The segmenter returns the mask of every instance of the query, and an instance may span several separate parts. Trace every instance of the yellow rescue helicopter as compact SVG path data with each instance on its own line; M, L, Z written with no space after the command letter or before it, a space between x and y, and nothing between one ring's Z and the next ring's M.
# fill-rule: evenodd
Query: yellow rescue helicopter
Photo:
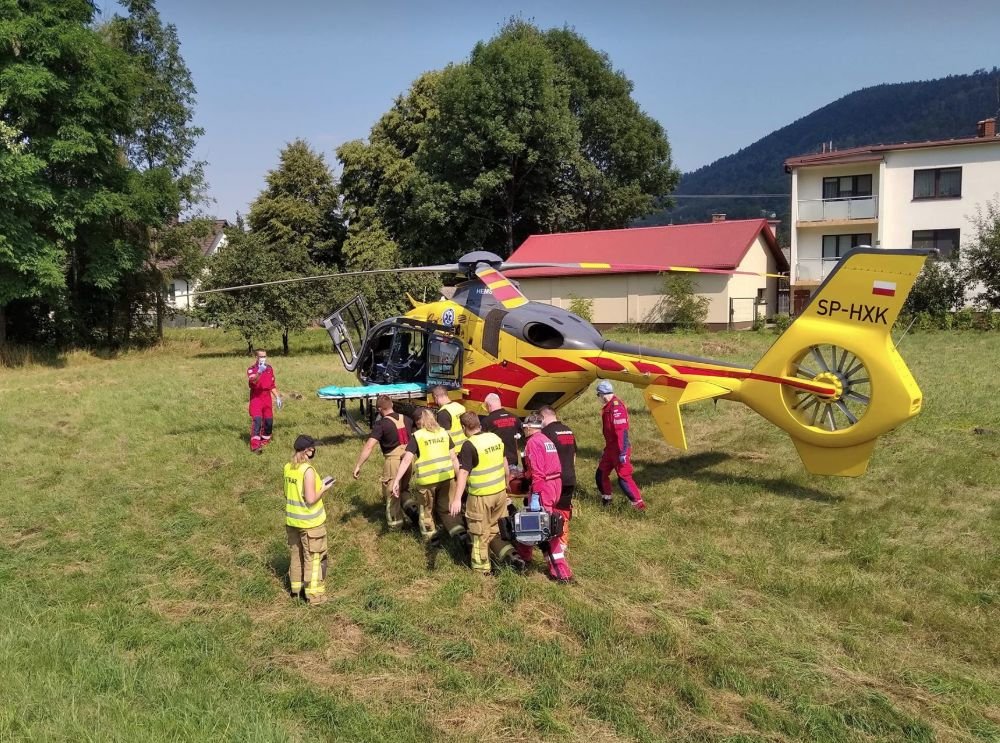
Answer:
M864 474L877 438L916 415L921 410L922 395L889 334L928 255L927 251L860 248L845 255L794 321L753 367L717 360L682 355L606 339L588 322L566 310L527 299L500 271L520 268L649 269L653 267L600 264L530 263L506 264L495 254L480 251L467 254L456 264L317 276L305 280L374 273L443 272L465 276L452 298L423 303L410 298L413 308L405 315L370 325L368 312L360 295L323 321L347 370L354 372L363 386L350 388L332 386L321 389L318 396L339 401L342 412L359 432L368 432L347 413L347 401L358 400L366 416L377 393L423 403L431 386L440 384L470 409L481 411L486 394L497 392L505 408L522 416L546 404L558 409L582 394L597 379L612 379L637 386L666 442L679 449L688 449L680 407L697 401L720 399L744 403L790 435L806 469L813 474L853 476ZM678 267L654 267L659 271L742 272Z

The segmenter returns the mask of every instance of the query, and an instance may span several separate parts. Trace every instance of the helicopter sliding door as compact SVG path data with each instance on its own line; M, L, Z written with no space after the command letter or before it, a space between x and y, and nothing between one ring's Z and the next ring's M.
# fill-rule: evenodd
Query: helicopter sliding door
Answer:
M343 307L323 320L323 324L331 338L334 348L340 356L347 371L354 371L358 365L369 330L369 316L363 297L359 294Z

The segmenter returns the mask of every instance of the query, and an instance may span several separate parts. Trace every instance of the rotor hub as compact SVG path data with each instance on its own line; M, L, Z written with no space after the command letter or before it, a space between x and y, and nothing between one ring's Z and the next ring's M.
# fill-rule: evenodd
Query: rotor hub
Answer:
M844 381L838 373L831 371L825 371L816 375L812 381L833 387L835 390L835 394L829 397L819 398L823 403L830 404L837 402L843 397L844 391Z

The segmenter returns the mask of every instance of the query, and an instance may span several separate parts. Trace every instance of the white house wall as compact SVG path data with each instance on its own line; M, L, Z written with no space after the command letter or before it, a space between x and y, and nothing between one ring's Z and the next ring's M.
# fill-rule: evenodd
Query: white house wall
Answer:
M734 314L732 320L737 323L754 321L754 303L749 300L757 298L759 290L763 289L768 312L773 315L776 311L777 303L777 279L769 279L762 276L735 275L728 277L727 288L726 308L728 321L728 301L732 298ZM776 259L767 246L765 239L762 235L758 235L737 270L758 273L776 273L777 269Z
M965 243L971 235L972 225L968 218L975 214L976 207L997 196L1000 191L1000 140L986 144L894 151L886 152L885 189L889 196L883 218L883 241L881 248L912 248L912 231L917 230L960 228L961 243ZM962 167L961 198L913 199L914 169Z
M654 312L662 296L663 276L655 274L616 274L603 276L589 275L580 276L525 278L516 279L522 292L530 299L569 309L573 296L591 299L593 303L593 322L604 325L659 321ZM709 313L706 322L715 325L724 325L729 321L728 284L729 276L712 274L689 274L695 278L695 289L699 295L708 297L710 301ZM748 320L752 319L752 308L748 313ZM754 288L752 296L757 295Z

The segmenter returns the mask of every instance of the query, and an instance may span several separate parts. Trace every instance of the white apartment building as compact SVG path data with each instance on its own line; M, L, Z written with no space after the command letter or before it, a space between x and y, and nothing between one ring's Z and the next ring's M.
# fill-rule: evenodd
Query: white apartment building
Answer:
M854 247L865 245L884 249L935 248L944 256L954 255L971 234L973 217L977 207L1000 195L1000 143L994 118L979 122L977 137L936 141L858 147L790 158L785 162L785 171L791 173L791 236L790 279L793 311L799 312L841 257Z

